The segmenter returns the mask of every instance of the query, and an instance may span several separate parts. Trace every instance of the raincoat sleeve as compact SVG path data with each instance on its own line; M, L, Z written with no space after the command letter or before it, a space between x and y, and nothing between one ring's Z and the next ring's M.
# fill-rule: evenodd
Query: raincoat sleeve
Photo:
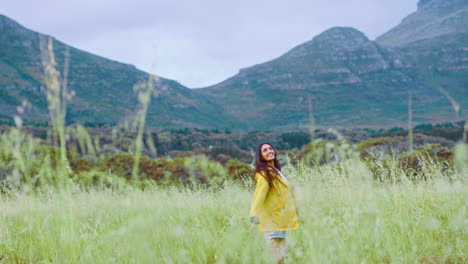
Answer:
M257 182L256 184L256 188L254 193L250 211L250 221L252 222L259 223L259 216L262 209L263 211L263 205L267 194L269 189L269 185L266 179L259 173L258 172L255 176Z

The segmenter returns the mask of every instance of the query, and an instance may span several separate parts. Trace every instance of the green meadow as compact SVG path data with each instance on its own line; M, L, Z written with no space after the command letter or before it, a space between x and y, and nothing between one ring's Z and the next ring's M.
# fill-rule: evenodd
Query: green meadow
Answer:
M85 191L74 185L69 186L66 190L44 189L40 192L21 190L16 193L2 196L0 206L0 263L268 263L272 262L269 246L261 234L248 224L248 213L254 185L250 179L242 183L225 182L224 186L210 187L194 186L190 188L149 186L144 190L129 185L112 189L96 189ZM382 182L374 180L371 173L364 164L357 160L351 160L340 164L312 167L297 165L284 168L293 186L301 223L300 229L288 233L288 263L468 263L468 190L466 174L436 166L427 166L424 171L431 178L416 181L398 171L398 179L391 182Z

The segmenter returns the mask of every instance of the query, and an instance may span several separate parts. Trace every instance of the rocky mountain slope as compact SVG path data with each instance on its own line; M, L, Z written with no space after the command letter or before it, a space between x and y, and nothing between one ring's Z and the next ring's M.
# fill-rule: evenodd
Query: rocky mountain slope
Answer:
M418 4L418 10L404 19L399 25L376 39L379 44L386 46L403 46L419 40L436 38L440 36L448 35L454 33L468 33L468 0L420 0Z
M383 127L406 126L408 98L411 93L413 101L413 115L416 123L440 122L464 119L468 116L468 0L420 0L417 11L404 19L401 24L373 41L356 29L343 27L332 28L296 47L274 60L239 70L238 74L218 84L204 88L191 90L174 81L161 78L155 84L157 92L148 111L147 124L161 128L178 127L221 128L249 130L285 130L306 129L312 117L319 126L342 126ZM133 117L137 109L138 101L132 87L137 83L148 78L148 74L129 65L102 58L69 46L70 60L68 87L77 94L67 106L67 122L119 124ZM40 58L39 39L45 36L27 29L7 17L0 16L0 121L8 121L18 112L16 107L26 100L33 106L22 115L23 119L33 121L48 121L47 101L40 88L43 84L43 71ZM59 70L63 69L64 53L67 46L56 39L54 44Z
M368 39L360 32L351 28L332 28L316 37L312 40L293 49L275 60L241 70L239 74L217 85L196 91L217 101L224 107L225 111L252 124L251 129L267 129L271 126L298 127L309 124L310 113L314 116L317 123L321 125L347 125L360 123L369 125L383 116L393 123L398 122L398 113L384 111L389 108L404 107L409 84L414 86L410 76L404 73L404 64L394 55ZM309 100L312 100L312 113L309 109Z
M137 94L133 90L133 86L137 83L148 79L148 74L137 69L132 65L124 64L94 55L69 46L69 67L68 90L74 91L75 95L67 107L67 119L69 123L78 122L116 124L133 118L138 108ZM0 15L0 120L10 120L17 112L17 106L21 105L23 101L28 101L32 108L24 113L21 117L27 121L48 121L48 111L46 98L41 88L44 82L39 41L46 36L23 27L19 24L5 16ZM230 121L220 111L216 104L196 94L191 90L172 80L160 78L154 84L157 92L153 97L148 113L147 120L148 125L162 127L217 127L220 123L225 124ZM63 71L65 49L67 45L54 39L54 51L57 62L57 70Z
M418 11L403 20L402 24L384 35L376 41L371 41L355 28L332 28L315 37L310 41L296 47L277 59L241 70L238 74L219 84L195 91L220 103L226 112L238 118L243 118L249 129L287 128L292 129L303 127L313 117L318 125L331 126L403 126L407 121L408 94L412 94L415 122L439 122L456 119L450 98L455 98L461 110L458 114L458 118L468 115L468 57L467 34L456 29L468 27L465 20L457 20L452 24L453 30L448 30L449 24L444 30L396 47L383 40L392 38L385 36L396 36L393 32L400 32L399 28L411 29L413 24L405 21L418 20L420 24L434 25L433 20L439 21L443 18L457 16L461 7L465 8L468 1L448 0L434 0L420 2ZM415 32L419 32L419 28L413 28ZM308 100L313 101L310 108ZM430 18L427 13L434 14ZM446 6L442 11L440 6Z

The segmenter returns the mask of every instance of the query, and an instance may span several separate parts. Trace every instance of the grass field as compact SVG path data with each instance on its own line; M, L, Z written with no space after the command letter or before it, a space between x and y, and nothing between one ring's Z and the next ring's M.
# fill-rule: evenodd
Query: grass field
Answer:
M244 184L227 184L222 187L205 189L149 188L144 191L131 187L114 190L95 190L86 192L75 188L63 192L53 191L36 194L17 194L7 197L3 195L0 205L0 263L271 263L270 248L260 232L249 227L248 213L253 190L252 181ZM380 183L372 179L369 171L358 162L333 165L315 168L301 167L288 167L284 169L293 184L301 222L300 229L288 233L289 263L468 263L468 187L463 175L451 180L440 170L434 170L432 179L416 182L402 179L396 183Z

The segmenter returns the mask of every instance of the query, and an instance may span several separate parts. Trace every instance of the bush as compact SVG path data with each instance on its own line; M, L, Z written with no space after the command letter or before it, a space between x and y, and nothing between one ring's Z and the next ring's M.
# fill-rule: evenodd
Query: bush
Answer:
M295 148L299 149L311 141L311 137L309 133L299 132L290 132L288 133L284 133L280 135L282 142L284 142L284 146L282 146L282 149L295 149Z
M240 161L236 159L230 159L226 164L227 173L229 178L229 179L238 180L248 178L252 176L253 172L253 167Z
M75 161L70 162L70 166L74 173L78 174L85 171L89 171L94 168L95 168L94 164L84 159L80 159Z
M132 171L134 160L133 155L126 153L118 153L107 157L101 162L100 166L100 170L104 172L115 174L123 177L129 181L132 177Z
M386 154L390 156L393 152L392 150L399 141L397 138L387 137L379 137L375 138L371 138L363 141L357 144L358 149L360 153L360 157L363 159L375 159L376 155L383 156Z
M144 175L144 178L149 179L155 181L159 181L163 180L165 176L170 176L170 174L177 173L177 170L171 169L170 162L164 158L158 160L150 159L146 157L143 157L140 162L140 173Z
M53 180L51 175L56 175L51 170L55 165L55 160L51 160L58 156L59 151L55 147L39 145L38 140L34 139L29 135L17 129L10 129L7 133L0 135L0 166L0 184L4 185L14 189L22 187L25 184L33 187L37 187Z
M212 159L215 160L222 154L222 155L226 155L233 158L244 161L249 160L250 158L249 152L238 149L240 148L234 147L216 147L206 154Z
M77 174L75 178L74 177L74 182L78 184L81 188L85 190L98 189L111 189L113 190L122 189L128 186L128 182L123 178L119 177L115 175L100 171L94 170L90 170L88 171L82 171L81 173Z
M322 140L318 139L304 146L297 154L297 158L305 164L312 165L320 165L328 163L334 163L338 162L343 161L349 158L356 158L358 155L357 148L356 146L345 141L336 141Z
M218 162L224 166L226 166L226 165L232 158L231 156L224 154L218 154L218 155L215 159L216 162Z
M410 154L402 157L398 159L400 167L406 171L412 172L413 176L420 176L422 169L428 164L437 164L442 165L446 170L453 162L453 151L445 147L443 147L438 144L432 144L422 147L420 147Z
M187 172L188 179L185 179L183 182L190 185L197 184L210 185L219 185L223 184L227 177L226 171L223 166L219 163L208 160L206 156L199 155L191 157L185 159L184 164L185 171Z

